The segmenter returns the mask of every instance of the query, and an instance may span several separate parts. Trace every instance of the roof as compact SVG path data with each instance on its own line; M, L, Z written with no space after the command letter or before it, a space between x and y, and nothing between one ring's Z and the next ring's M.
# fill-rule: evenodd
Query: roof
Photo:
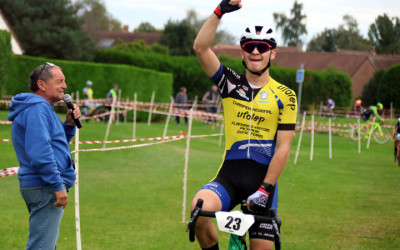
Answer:
M102 48L108 48L114 46L118 44L118 39L119 39L126 43L130 43L135 41L138 40L143 40L147 45L151 45L155 43L160 39L161 33L159 32L148 33L144 32L115 32L105 31L101 31L96 34L96 35L98 43L97 42L97 47Z
M0 7L0 30L6 30L10 32L11 34L11 42L12 52L15 54L20 55L24 54L24 50L21 44L13 30L11 26L8 22Z

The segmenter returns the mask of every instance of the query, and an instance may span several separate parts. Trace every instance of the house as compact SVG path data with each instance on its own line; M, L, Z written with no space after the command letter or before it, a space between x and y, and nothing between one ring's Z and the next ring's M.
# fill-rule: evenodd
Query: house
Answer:
M22 46L14 32L12 28L9 24L6 18L1 9L0 10L0 30L7 30L11 35L11 45L13 54L20 55L24 54L24 50Z
M369 81L377 70L387 70L392 66L396 64L400 64L400 56L388 55L376 55L373 50L366 52L339 50L336 52L331 53L311 52L304 52L295 47L278 47L277 50L278 55L272 63L274 65L287 68L300 68L303 63L303 65L305 70L326 70L329 68L333 68L348 75L351 79L353 83L352 87L353 99L355 99L361 96L363 88ZM236 45L215 44L211 49L218 55L223 54L234 57L240 57L240 47Z

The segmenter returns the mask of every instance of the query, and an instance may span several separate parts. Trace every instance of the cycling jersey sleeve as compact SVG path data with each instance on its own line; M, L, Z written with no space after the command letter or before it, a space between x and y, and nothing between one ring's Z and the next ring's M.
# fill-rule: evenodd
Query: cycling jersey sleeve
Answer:
M295 128L297 117L297 100L296 95L293 90L290 89L283 85L282 85L278 87L278 89L282 88L285 90L279 95L278 104L280 110L278 122L278 130L294 130Z

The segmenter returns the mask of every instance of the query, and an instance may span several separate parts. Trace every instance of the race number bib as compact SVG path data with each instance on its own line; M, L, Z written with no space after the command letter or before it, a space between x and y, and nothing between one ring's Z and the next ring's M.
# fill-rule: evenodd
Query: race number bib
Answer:
M226 232L238 235L242 237L251 226L254 222L254 216L250 215L247 215L239 211L226 212L222 212L220 211L215 213L215 215L218 227L220 231Z

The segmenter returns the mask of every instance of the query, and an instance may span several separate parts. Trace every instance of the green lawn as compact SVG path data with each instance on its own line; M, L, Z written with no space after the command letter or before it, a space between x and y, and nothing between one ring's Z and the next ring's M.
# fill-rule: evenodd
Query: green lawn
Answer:
M359 155L357 143L345 137L333 136L333 158L329 159L327 133L316 133L315 138L314 159L310 162L310 134L305 133L302 140L301 149L297 164L293 164L298 137L293 141L290 159L280 179L279 186L280 197L279 216L283 220L282 231L283 249L400 249L400 180L400 169L392 160L393 142L381 145L371 142L370 148L366 149L364 141ZM197 243L190 243L186 232L186 224L182 222L183 181L186 141L182 140L147 147L105 152L80 152L80 204L82 247L88 249L199 249ZM17 176L0 178L0 249L24 249L28 231L28 212L19 193ZM188 188L186 217L188 221L190 201L200 187L214 177L222 158L223 148L218 146L218 137L192 139L188 175ZM57 249L75 249L75 232L74 189L72 189L62 222ZM80 130L80 140L104 140L106 125L89 122ZM18 165L11 142L0 142L0 169ZM162 136L165 124L156 123L149 126L141 122L137 127L137 137L142 138ZM129 139L132 135L132 123L111 126L110 139ZM210 126L194 122L192 133L196 135L218 133L219 127L212 131ZM167 135L178 135L181 128L187 132L187 127L171 122ZM0 125L0 139L10 138L10 125ZM220 233L220 249L227 249L229 234ZM81 145L81 148L103 147L101 145ZM5 120L6 112L0 112L0 120ZM124 144L112 144L107 146L131 145L136 143Z

